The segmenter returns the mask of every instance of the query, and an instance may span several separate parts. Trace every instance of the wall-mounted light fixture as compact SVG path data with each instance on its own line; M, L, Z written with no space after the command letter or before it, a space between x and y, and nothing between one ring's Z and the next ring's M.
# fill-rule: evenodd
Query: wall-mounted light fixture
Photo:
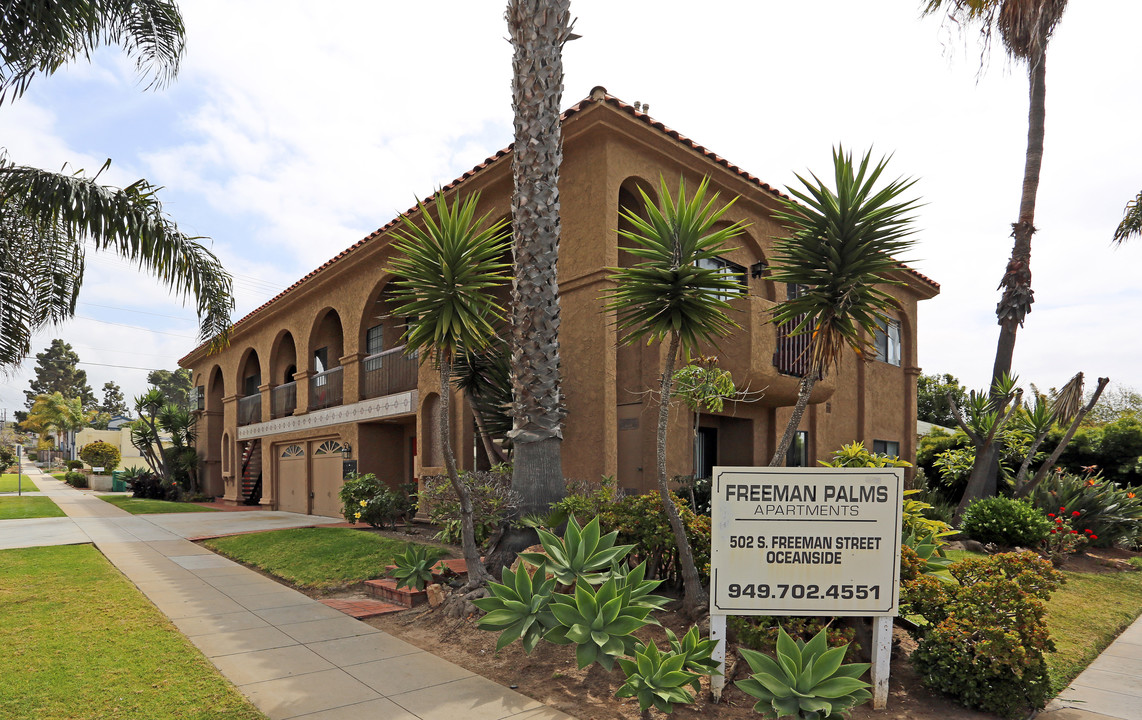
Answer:
M751 278L756 279L762 277L767 267L766 263L763 260L750 265L750 270Z
M344 442L346 443L342 443L340 451L344 460L350 460L352 453L352 449L350 443Z

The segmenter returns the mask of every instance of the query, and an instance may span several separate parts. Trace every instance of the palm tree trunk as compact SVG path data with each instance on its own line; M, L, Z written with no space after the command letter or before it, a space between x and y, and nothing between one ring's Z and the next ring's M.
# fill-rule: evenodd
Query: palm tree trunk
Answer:
M709 598L699 578L686 531L668 488L666 470L666 438L669 416L669 409L675 360L679 350L680 340L676 332L672 332L661 380L657 437L657 469L659 494L674 536L676 546L678 550L684 587L683 614L692 619L696 619L708 608Z
M487 582L492 579L480 558L479 550L475 542L473 510L470 494L466 486L460 480L450 440L450 424L449 419L451 387L450 383L451 371L451 361L443 356L440 360L440 416L438 420L438 436L449 478L459 500L461 511L462 545L467 571L467 588L472 589L485 586Z
M507 456L491 439L489 435L486 431L482 415L476 408L474 404L470 404L472 413L476 427L489 463L493 464L507 462Z
M808 370L800 382L798 397L791 416L781 440L778 445L769 464L770 467L784 467L786 462L786 455L790 446L795 433L799 426L816 380L816 371Z
M1034 300L1030 267L1032 237L1035 232L1034 219L1043 153L1045 129L1045 70L1046 52L1044 48L1029 58L1029 115L1025 166L1018 220L1012 227L1013 249L1000 285L1003 293L997 307L997 318L1001 328L993 367L992 386L1005 374L1010 374L1017 332L1022 326ZM986 471L981 497L996 494L998 473L998 449L993 445L984 451L981 447L977 452L975 464L984 466Z
M513 397L513 488L521 497L520 513L544 513L565 493L561 459L562 424L565 413L562 396L559 345L560 306L557 282L557 261L560 232L559 169L562 159L560 107L563 87L562 47L570 35L569 0L509 0L506 13L513 49L513 99L515 138L513 146L513 259L511 356Z

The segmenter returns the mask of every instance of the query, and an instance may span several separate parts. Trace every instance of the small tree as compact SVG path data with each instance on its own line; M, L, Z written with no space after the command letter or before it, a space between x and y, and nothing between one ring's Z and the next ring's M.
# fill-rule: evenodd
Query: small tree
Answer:
M865 154L855 169L851 155L840 147L832 151L836 190L831 190L813 174L813 182L797 175L806 190L786 189L803 204L783 199L785 210L777 216L789 226L791 235L776 242L772 280L805 288L798 295L779 304L773 312L774 323L794 325L789 335L810 334L808 368L800 383L798 397L791 417L769 466L782 466L815 384L840 362L846 346L865 359L871 350L869 339L885 312L894 306L883 286L903 284L890 276L901 268L895 256L912 247L912 213L919 201L896 202L915 180L899 178L874 193L874 188L887 164L887 157L870 169L870 153Z
M505 264L499 260L507 250L508 244L502 220L481 230L488 216L475 217L479 194L456 199L450 207L442 191L434 199L436 217L419 201L421 228L407 216L402 216L403 229L395 232L398 239L394 247L399 255L391 262L391 271L397 275L395 297L400 306L394 310L394 314L411 317L404 335L407 353L419 351L421 362L433 357L439 371L440 388L438 436L449 478L460 500L462 520L462 542L468 575L468 589L483 587L491 578L480 558L475 539L471 498L458 473L450 441L449 410L453 364L460 353L484 349L495 334L494 324L502 317L503 310L493 298L490 291L505 282Z
M657 207L640 188L648 220L629 208L622 208L620 214L633 228L617 232L635 245L622 249L643 260L631 268L609 268L615 286L606 292L607 310L616 312L621 341L628 345L643 339L669 342L661 376L657 438L657 470L659 494L678 548L685 591L683 613L695 618L708 603L708 596L698 575L686 531L668 488L666 470L666 440L675 364L680 348L689 356L699 345L729 335L737 325L725 315L727 294L741 292L741 283L721 269L700 267L698 262L713 259L726 251L725 242L740 234L744 226L740 222L715 230L714 226L734 202L717 208L718 194L707 200L708 178L704 178L692 198L687 198L684 180L680 179L677 203L671 196L664 179L660 179L661 208Z
M109 443L97 440L84 446L79 453L79 458L93 468L100 467L107 473L112 473L121 461L121 455L119 449Z

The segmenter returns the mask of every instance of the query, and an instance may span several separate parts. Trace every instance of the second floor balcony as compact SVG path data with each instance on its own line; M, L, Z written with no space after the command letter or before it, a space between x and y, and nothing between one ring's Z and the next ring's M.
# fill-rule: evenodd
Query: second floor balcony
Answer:
M271 414L274 419L292 415L296 409L297 405L297 383L295 381L280 385L274 388L271 393Z
M343 376L341 367L336 367L314 375L309 380L309 410L314 410L337 406L343 404Z
M367 356L362 362L361 387L363 399L375 398L416 389L418 380L418 357L416 353L405 355L405 345Z
M240 398L237 405L238 425L243 426L261 422L261 397L260 393L257 393Z

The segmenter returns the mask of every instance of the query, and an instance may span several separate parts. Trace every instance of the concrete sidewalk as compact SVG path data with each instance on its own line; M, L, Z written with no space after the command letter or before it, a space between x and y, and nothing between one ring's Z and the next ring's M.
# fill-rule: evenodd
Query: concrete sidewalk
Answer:
M34 480L70 517L46 519L71 522L40 526L37 533L46 537L52 528L69 542L92 542L125 575L270 719L342 720L378 717L388 720L502 720L571 720L568 716L404 642L186 540L184 536L219 534L227 528L272 529L261 521L278 513L199 513L135 516L45 475ZM333 522L337 520L283 513L298 519ZM8 524L28 521L0 522L0 537Z
M1054 700L1040 716L1045 720L1142 720L1142 618L1139 618L1125 631Z

